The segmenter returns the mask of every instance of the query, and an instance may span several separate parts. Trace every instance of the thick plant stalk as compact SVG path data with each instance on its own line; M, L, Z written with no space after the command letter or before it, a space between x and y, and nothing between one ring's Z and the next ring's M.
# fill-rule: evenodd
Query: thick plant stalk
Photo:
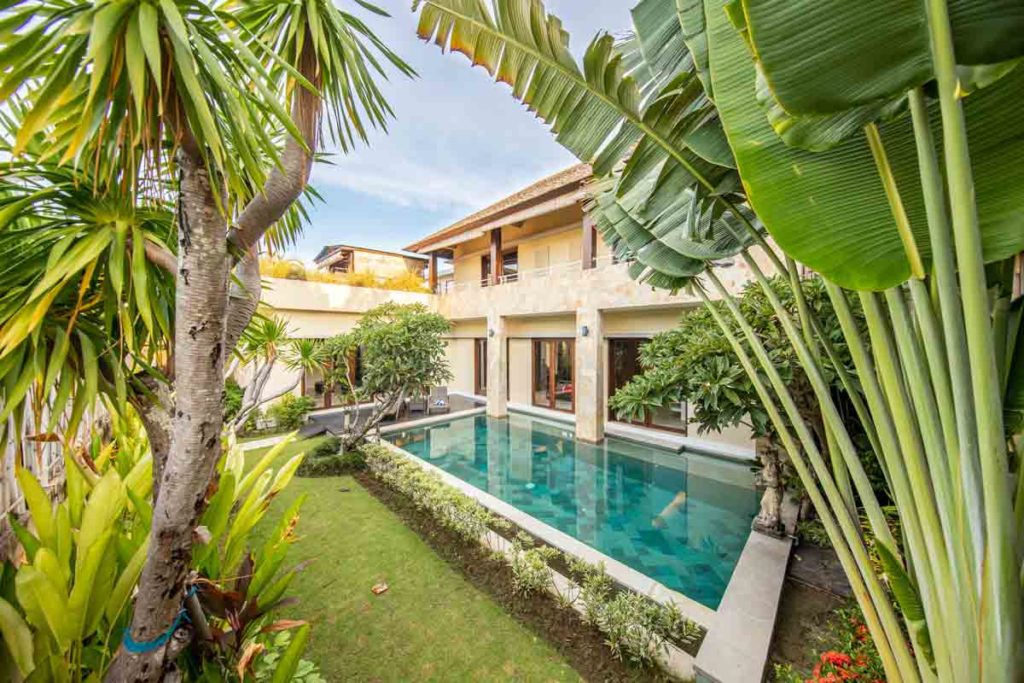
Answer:
M983 495L980 485L977 427L973 400L965 331L943 183L923 93L917 88L909 93L909 97L932 252L933 281L937 292L951 385L952 403L957 425L958 448L948 455L957 465L953 472L954 484L967 520L974 557L975 580L980 581L982 559L984 554Z
M971 593L973 586L968 577L966 549L960 540L946 454L946 450L935 393L930 383L920 342L914 332L902 289L892 289L885 293L899 356L909 392L926 459L926 479L934 496L946 555L942 571L950 585L956 588L957 600L942 600L943 621L939 626L950 649L950 665L955 666L966 664L965 639L954 637L954 624L961 624L964 629L970 631L974 617L973 610L964 606L972 604ZM960 669L958 678L969 673ZM923 494L930 489L919 489Z
M853 443L832 398L830 389L814 356L805 344L801 335L758 264L745 250L741 254L765 293L777 316L809 380L821 407L823 419L832 429L843 458L849 471L857 493L868 517L873 533L880 543L884 543L896 557L900 556L896 543Z
M899 510L902 527L908 550L908 559L919 558L912 567L908 566L919 578L918 583L926 613L937 615L938 603L945 598L940 585L934 578L935 571L926 550L921 518L914 492L903 457L895 422L881 385L875 363L862 336L844 293L837 285L825 280L825 284L845 338L855 367L864 389L866 399L877 425L881 450L877 451L887 465L891 489L896 500L900 505ZM924 658L918 654L919 662Z
M1009 486L1007 482L1008 468L1000 386L996 365L984 263L964 114L960 100L951 26L946 0L927 0L926 5L933 64L938 90L943 129L945 164L964 318L978 434L979 453L984 505L986 541L981 604L985 606L982 612L981 654L982 676L986 681L1011 681L1021 679L1021 600L1020 559L1017 553Z
M793 259L787 256L785 263L789 276L790 284L797 306L798 316L804 341L811 350L817 363L821 364L821 358L817 348L812 330L811 315L801 284L798 268ZM826 421L824 425L826 444L834 476L844 501L854 515L856 513L856 506L850 476L839 451L831 428Z
M840 562L851 583L852 589L871 632L882 635L875 641L887 675L893 681L901 678L901 669L890 646L873 600L862 575L862 569L854 555L849 544L815 478L804 458L803 453L751 359L725 319L700 287L694 287L699 296L726 337L751 381L776 430L783 445L790 457L791 462L804 483L810 498L831 540ZM860 543L859 537L855 536L854 543ZM843 506L841 514L846 512Z
M879 614L880 630L874 632L877 646L879 641L887 642L904 680L917 680L916 665L902 634L902 629L886 593L874 572L859 532L858 522L841 501L841 496L828 467L785 384L753 329L743 316L731 295L713 272L709 270L706 274L715 287L749 344L777 395L800 441L827 498L841 503L831 509L856 560L856 564L868 589L868 593ZM900 556L883 517L881 528L874 532L877 540L891 548L893 556ZM801 341L796 333L796 343ZM803 479L806 485L811 479ZM868 493L873 495L868 484Z

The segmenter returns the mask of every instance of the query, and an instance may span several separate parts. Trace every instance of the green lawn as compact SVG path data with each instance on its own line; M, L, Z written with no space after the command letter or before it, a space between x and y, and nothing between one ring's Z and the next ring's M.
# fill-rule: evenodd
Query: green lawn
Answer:
M292 560L315 559L293 582L293 592L302 602L286 611L287 616L309 619L314 625L306 657L318 663L326 680L394 681L427 680L464 681L549 681L580 680L578 675L550 645L519 624L436 555L421 539L350 477L316 479L295 478L273 507L278 511L298 494L307 494L298 528L299 539L292 550ZM385 581L391 589L379 597L370 593L372 585ZM317 444L316 438L289 447L290 454ZM248 451L247 460L254 463L266 450ZM272 510L265 523L277 522Z

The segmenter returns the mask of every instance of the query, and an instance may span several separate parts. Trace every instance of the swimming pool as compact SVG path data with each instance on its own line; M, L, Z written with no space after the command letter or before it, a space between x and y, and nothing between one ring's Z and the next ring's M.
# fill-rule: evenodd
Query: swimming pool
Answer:
M610 437L597 446L575 440L570 427L519 414L512 414L504 420L478 415L392 433L385 437L399 447L665 585L709 607L717 608L750 531L750 524L757 511L759 499L749 466L693 454L679 454Z

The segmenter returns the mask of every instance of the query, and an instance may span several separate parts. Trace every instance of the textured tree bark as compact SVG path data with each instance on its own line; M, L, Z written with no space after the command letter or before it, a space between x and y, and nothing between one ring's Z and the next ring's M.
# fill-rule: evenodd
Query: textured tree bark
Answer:
M137 396L133 398L132 403L143 424L148 438L153 459L153 500L158 499L161 480L172 445L172 419L173 401L170 390L165 384L145 377L143 381L151 392L150 396Z
M171 453L161 478L160 493L154 507L149 554L141 575L131 630L132 639L140 643L156 639L171 626L182 606L184 582L189 569L193 530L204 507L205 494L221 452L222 407L225 355L225 328L230 260L225 239L226 223L216 204L207 171L199 157L183 152L178 156L181 171L178 272L176 299L174 375L176 379ZM157 681L174 665L168 660L166 645L138 655L124 651L108 673L107 681Z
M166 91L165 123L179 146L178 159L180 174L174 346L174 401L169 442L157 412L145 427L153 426L157 449L167 445L157 486L148 554L140 579L130 632L137 644L158 639L173 623L186 598L183 590L191 559L192 533L205 507L205 496L222 450L224 364L259 303L259 275L256 245L268 229L301 194L309 178L320 119L320 97L298 86L292 97L292 116L304 141L287 140L279 168L273 168L261 193L249 202L231 232L214 196L208 170L203 163L200 144L188 129L181 107L177 105L172 81ZM174 674L174 660L191 638L191 629L182 626L167 644L144 653L131 653L122 648L105 677L109 682L162 680ZM310 39L297 67L315 86L319 86L318 70ZM164 268L172 267L167 251L145 245L148 258ZM229 273L237 261L242 287L229 296Z

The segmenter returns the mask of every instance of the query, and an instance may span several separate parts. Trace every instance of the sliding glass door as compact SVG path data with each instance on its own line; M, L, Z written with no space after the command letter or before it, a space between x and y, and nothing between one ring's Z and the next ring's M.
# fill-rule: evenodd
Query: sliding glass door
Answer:
M608 339L609 357L608 367L609 371L608 394L609 398L636 375L643 371L639 359L641 348L649 340L633 338ZM657 408L649 412L645 419L633 421L633 424L679 432L687 434L688 414L688 405L678 402L673 402ZM609 420L619 420L614 412L609 408Z
M575 406L575 381L574 372L575 368L574 339L534 339L533 344L533 405L573 413Z

